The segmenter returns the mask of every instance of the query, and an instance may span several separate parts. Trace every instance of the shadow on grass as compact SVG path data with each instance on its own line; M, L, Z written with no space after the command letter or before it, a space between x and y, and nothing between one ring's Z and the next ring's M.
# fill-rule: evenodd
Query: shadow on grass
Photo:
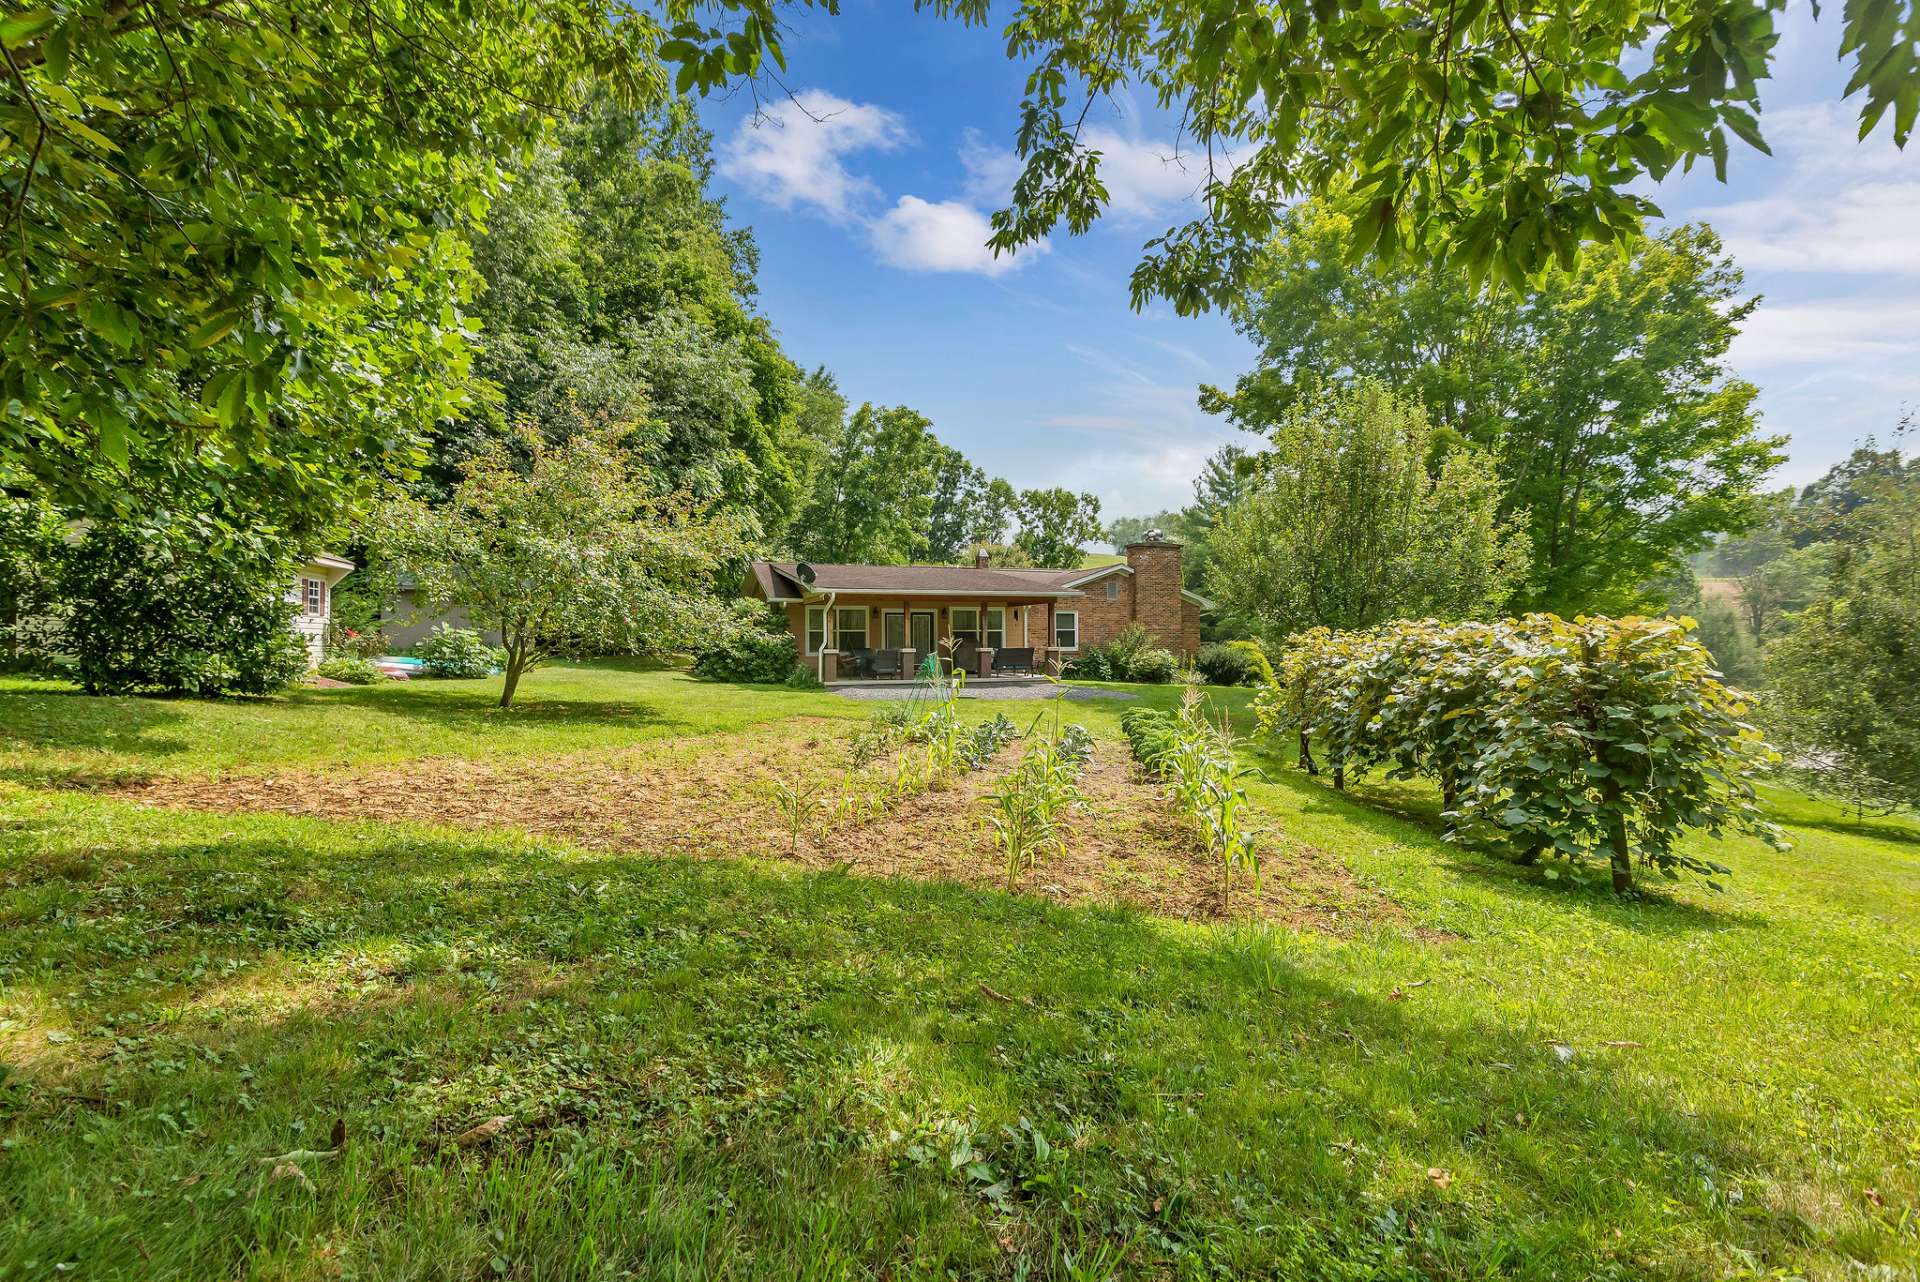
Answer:
M1795 816L1780 821L1792 827L1812 829L1848 837L1907 845L1920 845L1920 825L1899 816L1874 816L1856 817L1838 815L1818 818Z
M18 685L0 692L0 737L39 747L70 750L100 750L131 753L142 756L169 756L187 751L191 745L176 733L186 719L180 708L185 699L165 697L93 696L68 683L52 681Z
M417 1257L447 1274L573 1275L583 1239L603 1266L690 1276L902 1275L1003 1272L1053 1278L1097 1250L1153 1275L1202 1259L1227 1275L1626 1276L1680 1232L1768 1249L1782 1230L1768 1218L1734 1223L1713 1189L1753 1162L1737 1119L1669 1109L1600 1053L1564 1064L1540 1038L1489 1023L1470 999L1396 1002L1300 962L1283 934L1186 929L1120 909L1076 909L960 887L724 862L594 856L507 838L442 839L374 825L160 814L66 799L7 855L14 1002L82 1035L21 1066L4 1108L9 1195L0 1209L0 1261L78 1259L92 1276L208 1276L262 1268L293 1242L321 1242L396 1277ZM336 1116L351 1140L340 1159L310 1158L302 1180L268 1178L261 1157L319 1147ZM488 1116L512 1118L497 1140L450 1140Z

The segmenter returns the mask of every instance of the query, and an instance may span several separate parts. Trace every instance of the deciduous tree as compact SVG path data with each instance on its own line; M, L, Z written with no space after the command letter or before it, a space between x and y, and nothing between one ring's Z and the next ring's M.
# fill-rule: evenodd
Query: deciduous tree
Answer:
M647 50L659 37L657 20L595 0L413 4L408 0L149 0L7 10L0 26L0 402L0 473L8 484L31 483L64 507L127 512L131 495L158 487L244 498L285 526L313 530L371 493L379 474L418 466L423 429L458 406L465 392L470 274L464 232L498 189L504 162L544 127L545 110L568 106L582 77L600 75L630 102L658 98L665 86Z
M506 656L501 707L509 707L523 673L558 653L655 653L706 645L733 626L735 616L720 593L725 575L739 565L747 549L737 515L712 513L682 493L658 493L622 425L587 427L555 445L531 429L515 441L495 438L462 465L460 482L444 505L409 496L386 504L375 526L384 573L412 577L423 601L436 608L463 606L478 623L500 633Z
M1086 545L1100 541L1104 531L1099 516L1099 500L1093 495L1055 487L1020 491L1017 505L1019 528L1014 544L1030 557L1034 565L1045 568L1072 568L1081 565Z
M1441 438L1464 437L1493 455L1502 481L1502 518L1528 521L1532 567L1516 604L1568 614L1660 604L1649 589L1720 532L1740 532L1759 520L1758 486L1782 456L1783 440L1759 433L1751 385L1730 376L1725 353L1754 303L1712 231L1697 226L1672 229L1629 253L1597 249L1570 271L1552 270L1536 290L1481 297L1462 274L1443 265L1411 264L1380 273L1347 268L1341 248L1352 231L1346 219L1324 207L1309 207L1290 218L1253 295L1239 313L1239 326L1262 348L1258 364L1227 393L1205 388L1202 403L1257 431L1324 388L1372 378L1420 402Z
M1457 445L1431 466L1434 436L1419 405L1370 382L1293 405L1271 432L1272 448L1254 457L1249 492L1228 509L1213 537L1212 589L1225 609L1250 621L1271 642L1316 626L1359 628L1397 617L1462 618L1499 607L1526 569L1525 537L1498 520L1499 488L1489 458L1471 445Z

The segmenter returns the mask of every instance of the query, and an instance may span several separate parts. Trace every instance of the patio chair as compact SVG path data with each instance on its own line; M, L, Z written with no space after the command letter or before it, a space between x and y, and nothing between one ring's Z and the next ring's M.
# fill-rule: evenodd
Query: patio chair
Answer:
M871 676L874 657L874 652L870 649L849 649L841 652L842 676L855 679L864 679Z
M953 646L949 664L949 671L955 668L962 669L970 674L976 672L978 648L977 643L970 639L963 638L957 641Z
M882 649L872 653L869 674L874 679L897 679L901 676L902 654L899 649Z
M997 649L994 653L992 663L992 671L996 673L1005 672L1020 672L1032 675L1034 668L1034 650L1030 647Z

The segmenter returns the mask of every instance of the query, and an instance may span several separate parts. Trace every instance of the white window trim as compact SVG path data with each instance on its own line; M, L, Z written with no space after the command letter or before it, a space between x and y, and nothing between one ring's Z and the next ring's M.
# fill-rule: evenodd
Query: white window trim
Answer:
M301 601L304 614L310 617L320 617L325 614L327 593L325 581L321 579L303 575L301 583Z
M907 612L901 609L882 609L881 614L880 638L881 644L879 648L890 649L906 649L909 636ZM891 621L899 620L901 643L898 647L888 644L888 631Z
M1109 601L1117 601L1119 593L1119 582L1117 577L1109 580L1106 586L1106 599Z
M980 631L982 645L998 650L1005 647L1005 607L987 607ZM1000 641L996 644L992 639L995 633L999 633ZM1000 616L998 626L993 621L994 615Z
M1079 612L1075 610L1058 610L1054 613L1052 624L1055 648L1066 651L1077 651L1079 647ZM1073 644L1066 646L1058 645L1061 621L1071 619L1073 623Z
M827 632L826 607L821 606L811 606L806 609L805 624L805 644L810 647L805 652L810 657L819 655L825 647ZM821 641L819 646L813 645L814 631L814 618L816 614L820 617L819 633Z

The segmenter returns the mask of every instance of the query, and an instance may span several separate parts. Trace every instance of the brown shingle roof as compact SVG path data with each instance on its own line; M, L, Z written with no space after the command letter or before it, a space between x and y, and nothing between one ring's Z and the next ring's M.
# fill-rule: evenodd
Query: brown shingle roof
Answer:
M814 592L868 593L945 594L1049 599L1078 597L1084 594L1064 586L1064 580L1084 572L1069 571L1047 572L1040 576L1032 572L955 566L904 565L862 565L810 563L815 573ZM761 589L769 597L801 596L795 562L754 562L753 571Z

